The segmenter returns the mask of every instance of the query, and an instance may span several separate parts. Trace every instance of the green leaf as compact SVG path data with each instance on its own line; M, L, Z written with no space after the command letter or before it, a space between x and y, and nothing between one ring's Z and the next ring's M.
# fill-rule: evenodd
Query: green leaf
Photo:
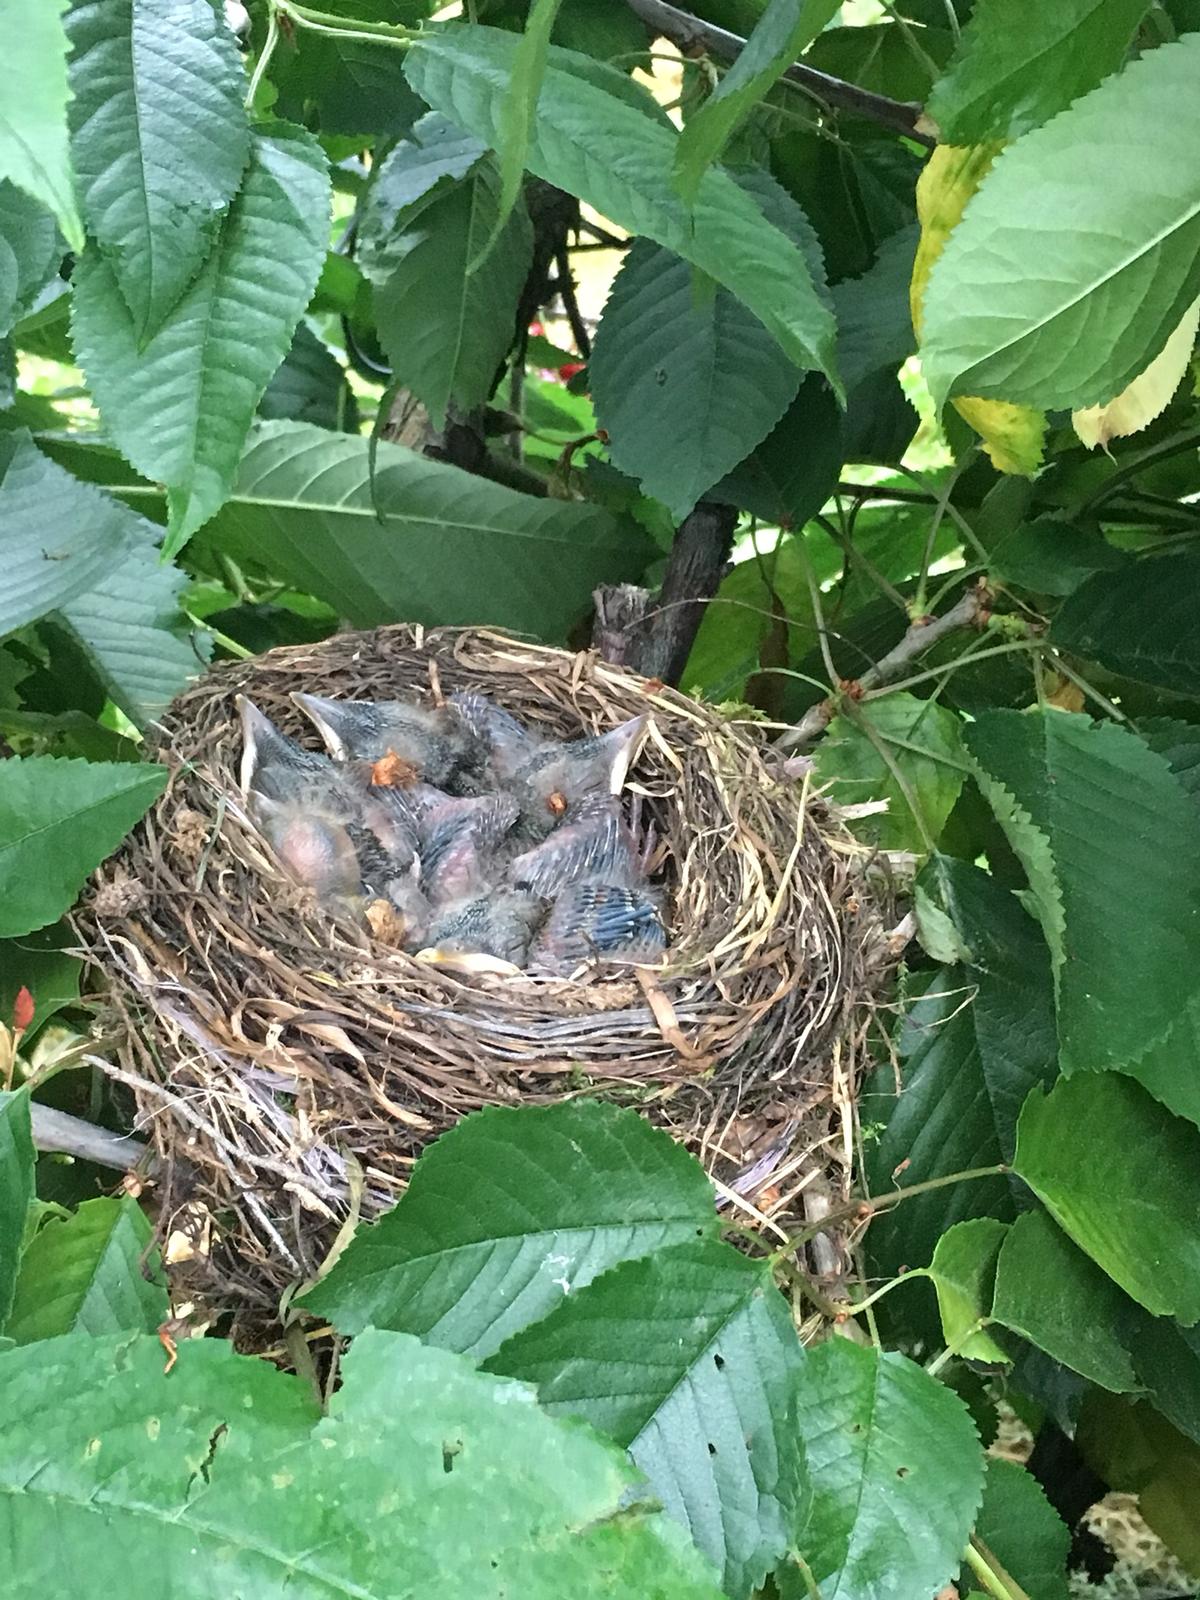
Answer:
M0 558L8 578L0 604L0 634L14 631L30 621L51 616L73 635L112 700L139 725L160 712L201 669L207 648L193 633L178 604L187 575L160 560L157 547L160 530L96 488L82 482L42 454L22 429L0 441Z
M598 423L608 433L613 463L639 480L645 492L662 501L680 521L710 487L734 469L773 429L798 393L802 374L781 357L776 341L759 320L729 292L710 285L707 294L684 259L642 238L628 251L615 280L598 327L588 370Z
M359 416L356 399L348 384L345 371L334 354L302 321L297 327L289 353L267 387L258 405L258 415L268 420L294 420L333 430L357 433Z
M1113 398L1156 357L1200 290L1200 168L1193 158L1200 141L1200 102L1193 91L1200 65L1200 33L1150 51L1067 110L1001 153L932 268L923 305L922 365L938 408L952 395L991 397L1047 410L1087 407ZM1155 183L1148 189L1140 152L1149 143L1155 150Z
M815 776L830 787L831 797L842 806L885 799L889 804L886 814L866 818L862 830L884 849L931 850L962 790L966 774L959 719L939 704L900 691L857 706L852 715L835 716L814 755Z
M809 1353L799 1376L799 1421L808 1456L813 1488L812 1513L797 1543L825 1600L908 1600L937 1591L955 1575L981 1500L984 1472L982 1449L966 1407L958 1397L905 1357L833 1337ZM788 1600L805 1592L794 1577L787 1588Z
M920 229L916 223L897 232L884 241L872 266L861 276L838 283L832 291L838 326L837 363L848 392L880 369L896 368L912 354L916 346L909 292Z
M1032 1092L1020 1118L1014 1170L1034 1190L1063 1229L1127 1293L1154 1314L1175 1316L1188 1326L1200 1319L1200 1132L1170 1114L1135 1083L1116 1072L1062 1079L1049 1093Z
M97 763L41 756L0 761L0 938L21 936L55 920L70 906L88 874L116 847L166 786L167 768L149 763Z
M203 268L153 337L142 346L110 263L93 247L76 263L73 330L76 352L116 443L140 473L167 486L170 515L165 553L172 556L219 509L230 489L254 411L273 373L287 354L295 328L318 280L327 244L330 191L325 159L315 140L301 129L275 124L254 134L251 159L240 189Z
M1116 571L1096 573L1069 597L1051 625L1050 638L1058 648L1095 661L1113 673L1179 694L1200 697L1200 622L1190 601L1200 580L1200 556L1184 554L1140 561Z
M987 1458L984 1492L974 1532L1028 1595L1039 1600L1069 1600L1066 1566L1072 1543L1070 1531L1051 1506L1037 1480L1021 1466L1009 1460L992 1457Z
M524 28L514 59L506 97L499 111L497 149L500 183L496 212L488 236L480 250L469 258L468 272L476 272L498 243L520 196L528 152L535 124L540 93L548 62L551 35L558 17L561 0L531 0Z
M1063 1071L1112 1067L1136 1061L1154 1039L1164 1035L1192 993L1200 919L1197 914L1200 868L1194 820L1188 800L1164 760L1116 724L1094 724L1086 716L1052 711L1031 713L997 710L982 712L964 733L982 788L1028 874L1032 897L1053 957ZM1115 907L1129 936L1117 941L1112 937Z
M547 1317L512 1337L488 1360L487 1369L535 1384L540 1405L553 1416L579 1416L627 1448L665 1508L721 1572L726 1594L742 1598L756 1590L791 1546L807 1509L807 1481L795 1414L795 1385L802 1354L790 1316L766 1263L750 1261L719 1241L676 1245L613 1268L561 1301Z
M67 105L70 98L66 62L68 43L61 18L70 0L0 0L0 32L6 41L5 71L0 79L0 179L7 178L52 212L72 249L79 251L84 246L84 229L77 209L68 144Z
M20 1345L78 1331L92 1335L126 1332L153 1332L168 1315L169 1303L162 1281L148 1281L143 1272L143 1262L156 1279L160 1276L150 1223L132 1196L86 1200L70 1218L47 1220L37 1232L23 1257L11 1314L4 1331Z
M1149 1392L1155 1406L1171 1423L1195 1442L1200 1443L1200 1327L1184 1328L1169 1319L1142 1314L1136 1330L1127 1340L1138 1378Z
M35 298L56 268L62 251L54 218L26 193L7 180L0 180L0 336L6 336L30 310Z
M385 281L397 263L391 247L398 220L409 227L419 213L418 206L469 175L487 153L487 147L438 112L429 112L417 120L406 138L399 140L373 174L360 214L358 236L358 260L365 274L377 283ZM413 241L408 240L403 247L410 250Z
M1041 1210L1024 1213L1010 1226L999 1253L992 1311L993 1318L1088 1380L1116 1393L1139 1388L1133 1365L1119 1335L1130 1305L1113 1282Z
M902 1065L901 1091L894 1094L891 1067L882 1070L880 1087L862 1100L863 1122L885 1120L883 1135L867 1159L870 1191L881 1195L900 1182L910 1184L1012 1159L1018 1117L1032 1086L1052 1082L1057 1070L1052 983L1047 949L1035 922L1023 911L1016 898L978 868L936 857L924 880L936 887L976 965L955 967L933 976L908 1008L897 1043ZM887 1277L930 1259L941 1235L956 1221L985 1214L1007 1219L1016 1214L1009 1182L999 1177L950 1186L915 1196L873 1221L866 1240L874 1274Z
M1139 1515L1189 1572L1200 1570L1200 1449L1147 1404L1092 1391L1085 1402L1076 1438L1085 1462L1116 1490L1136 1494Z
M670 187L669 171L676 141L674 132L561 64L587 60L552 48L527 157L531 172L577 195L620 227L649 238L678 254L736 295L759 318L798 367L817 367L833 378L834 320L812 281L803 256L724 172L711 171L704 175L692 214ZM461 25L442 34L424 33L406 56L406 72L423 98L494 148L500 140L500 116L517 46L512 37L495 30Z
M135 344L139 347L160 327L206 259L250 157L250 136L242 101L244 78L234 37L220 8L205 0L75 0L69 16L72 149L84 218L127 305Z
M413 206L410 222L402 212L388 237L387 254L395 264L386 279L376 281L373 300L377 331L396 380L425 403L433 427L442 428L449 405L468 411L490 398L500 366L514 338L518 302L533 255L533 229L520 195L502 217L501 179L493 159L480 160L466 177ZM470 270L471 261L484 249L488 252L487 272Z
M1122 65L1131 40L1147 8L1147 0L1059 0L1049 7L1038 0L977 0L952 61L936 83L926 108L944 143L962 145L1014 140L1058 114Z
M394 1334L366 1333L343 1359L344 1383L321 1418L308 1384L213 1339L181 1340L176 1365L165 1375L163 1349L154 1336L69 1337L8 1351L0 1362L0 1499L5 1505L7 1591L12 1600L32 1600L54 1589L143 1600L210 1600L216 1592L258 1600L384 1600L432 1587L443 1600L521 1595L522 1600L596 1600L620 1594L655 1600L720 1600L709 1571L672 1524L654 1509L620 1453L585 1429L545 1418L526 1387L479 1374L460 1358Z
M768 0L748 40L711 95L688 120L675 152L674 173L679 193L689 205L694 202L707 169L718 158L734 132L769 91L782 73L821 31L839 9L839 0Z
M629 1111L579 1100L552 1107L485 1110L467 1118L425 1151L400 1202L382 1220L357 1235L326 1278L303 1297L303 1305L349 1334L368 1326L392 1327L483 1360L520 1329L542 1317L609 1267L674 1244L714 1235L716 1222L712 1191L701 1167L666 1135Z
M26 1032L31 1036L54 1014L78 998L82 966L80 960L67 952L79 942L67 924L59 924L23 936L19 939L0 941L0 1024L10 1024L17 994L22 987L27 988L34 1000L34 1014Z
M819 511L835 490L845 457L842 416L832 391L820 376L811 372L802 382L794 401L774 428L727 476L714 486L709 497L745 509L768 523L798 530Z
M992 547L990 571L1001 579L1038 594L1056 597L1069 595L1095 574L1128 571L1129 556L1111 545L1096 531L1072 523L1043 518L1021 524Z
M26 1217L34 1197L35 1152L32 1141L29 1092L23 1089L12 1092L0 1091L0 1330L5 1329L13 1300L24 1242ZM9 1014L0 1019L6 1026L12 1021Z
M947 1346L964 1360L1007 1363L1010 1358L988 1333L974 1326L988 1317L992 1301L997 1259L1008 1225L992 1217L980 1217L954 1224L939 1238L928 1273L936 1292L943 1333Z
M377 448L373 501L367 441L298 424L270 423L256 429L232 496L202 542L331 603L353 626L373 626L399 619L438 624L496 624L547 639L559 639L588 609L597 584L637 580L654 550L643 530L586 504L531 498L382 440Z

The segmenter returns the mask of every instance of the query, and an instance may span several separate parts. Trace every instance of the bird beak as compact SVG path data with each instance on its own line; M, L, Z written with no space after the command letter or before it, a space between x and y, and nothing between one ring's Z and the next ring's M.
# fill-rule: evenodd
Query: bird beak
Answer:
M331 756L338 760L346 760L347 754L343 730L349 726L352 720L353 703L341 703L321 697L300 692L292 692L291 699L316 727Z
M646 734L649 718L644 714L627 721L603 736L600 742L609 763L609 793L619 795L623 789L629 769L637 755Z
M249 800L254 775L260 762L260 746L278 732L270 720L249 698L239 694L235 699L241 721L243 737L243 748L239 776L241 792L244 800Z
M451 973L467 975L488 974L502 976L519 976L522 970L510 962L479 952L444 952L434 947L427 947L417 952L414 959L424 965L429 965Z

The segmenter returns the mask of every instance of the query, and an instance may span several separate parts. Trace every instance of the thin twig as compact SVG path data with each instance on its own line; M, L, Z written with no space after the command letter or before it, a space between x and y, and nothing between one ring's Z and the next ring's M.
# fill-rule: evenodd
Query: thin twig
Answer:
M34 1102L30 1106L34 1146L40 1151L65 1154L123 1172L131 1169L150 1156L149 1147L139 1139L128 1135L120 1135L50 1106Z
M915 103L897 101L872 92L818 70L799 61L785 69L781 80L795 85L831 108L846 111L883 125L931 149L937 141L919 125L923 109ZM707 53L728 61L737 59L747 42L740 36L698 18L662 0L627 0L627 4L646 24L687 52L699 47Z
M795 726L783 734L776 742L776 749L787 751L809 744L825 730L845 696L858 701L865 692L899 676L907 665L945 637L962 629L980 626L986 619L991 597L987 584L981 581L966 592L953 607L942 616L931 620L919 619L912 624L898 643L859 678L836 694L810 708Z

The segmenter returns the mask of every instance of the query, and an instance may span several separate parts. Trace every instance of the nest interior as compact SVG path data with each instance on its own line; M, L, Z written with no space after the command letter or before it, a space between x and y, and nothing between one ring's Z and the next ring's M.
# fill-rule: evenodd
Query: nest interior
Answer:
M537 1104L586 1093L637 1105L703 1158L727 1200L776 1212L814 1195L844 1196L849 1166L855 1042L878 923L863 896L858 851L833 814L798 780L773 769L754 727L597 659L478 630L429 630L399 625L220 665L173 704L156 733L156 754L172 771L164 796L94 883L76 926L106 990L118 1043L111 1073L132 1088L160 1158L163 1231L205 1222L189 1270L205 1280L196 1291L272 1307L286 1284L314 1275L355 1196L367 1218L393 1204L424 1144L467 1112L492 1104ZM477 688L532 725L563 738L603 730L648 710L651 726L628 783L665 846L662 874L671 944L666 968L586 972L582 978L462 977L417 962L349 923L331 920L280 871L245 815L236 784L241 743L234 696L245 692L289 733L312 745L311 731L288 697L296 689L342 698L437 700L455 690Z

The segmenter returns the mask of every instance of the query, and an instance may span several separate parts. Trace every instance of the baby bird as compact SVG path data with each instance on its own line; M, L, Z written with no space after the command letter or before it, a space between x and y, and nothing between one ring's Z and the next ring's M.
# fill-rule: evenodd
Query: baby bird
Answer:
M493 857L518 818L518 804L511 796L495 794L479 797L443 797L429 806L419 819L418 853L421 865L421 888L434 903L457 901L480 893L498 874Z
M530 950L530 964L563 972L591 959L655 964L666 949L667 937L657 901L647 889L583 879L560 894Z
M286 871L298 882L313 889L323 903L330 905L360 897L363 893L362 875L357 851L346 827L331 816L255 793L251 805L256 824Z
M448 709L432 710L402 702L343 702L297 692L291 697L316 726L332 755L339 761L381 762L391 755L412 768L412 777L443 788L479 763L481 753L474 738L455 712Z
M482 953L519 967L525 964L534 933L545 915L545 902L520 890L502 890L459 902L449 907L430 924L428 942L432 964L452 964L445 959Z
M583 878L632 887L644 877L635 838L621 815L619 799L609 795L591 795L581 800L573 817L570 813L548 837L512 859L507 874L510 883L550 899Z
M249 804L255 796L281 802L299 804L325 802L351 815L356 809L344 777L327 757L304 749L289 738L248 698L239 695L237 701L242 724L243 746L240 774L241 792Z
M498 783L511 778L520 767L550 742L535 735L513 716L478 692L458 692L449 697L460 719L487 753L486 758L491 777Z
M520 805L519 830L522 837L534 843L548 836L563 818L573 815L586 798L597 795L619 795L646 730L647 719L644 715L631 719L605 734L577 739L564 744L546 744L517 768L508 786Z

